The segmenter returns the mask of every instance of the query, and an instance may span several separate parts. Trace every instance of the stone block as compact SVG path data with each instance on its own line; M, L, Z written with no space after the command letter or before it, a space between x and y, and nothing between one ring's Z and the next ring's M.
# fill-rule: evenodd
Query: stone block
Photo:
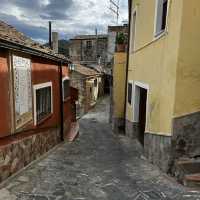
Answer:
M21 169L32 161L38 158L43 154L50 150L53 147L60 142L60 139L59 130L55 129L44 132L38 133L36 135L28 137L27 138L16 141L12 144L8 144L7 146L1 148L0 151L0 182L4 180Z
M171 139L171 137L158 135L155 134L145 133L144 145L144 149L145 155L149 160L149 161L158 166L161 170L165 172L169 172L170 170L172 159Z

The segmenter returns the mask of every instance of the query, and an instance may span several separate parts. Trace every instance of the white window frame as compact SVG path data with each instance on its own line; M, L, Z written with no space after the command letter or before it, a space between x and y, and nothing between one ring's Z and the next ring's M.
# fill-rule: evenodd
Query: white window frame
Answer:
M166 23L165 30L161 30L160 32L157 32L157 25L158 11L158 7L159 1L164 1L162 0L155 0L156 2L155 6L155 10L154 25L154 37L155 39L159 38L165 34L167 30L168 18L169 4L170 3L169 0L168 1L167 10L166 19Z
M63 101L67 100L64 98L64 82L65 80L69 80L70 82L70 78L68 76L64 76L66 77L62 78L62 87L63 97Z
M127 102L128 102L128 105L132 106L133 105L133 95L134 95L134 93L133 94L134 90L133 90L133 87L134 87L134 81L133 80L130 80L128 81L128 86L130 84L132 85L132 96L131 96L131 104L129 103L129 101L128 101L128 95L127 95ZM127 90L128 90L128 87ZM128 93L127 94L128 94Z
M136 42L136 29L137 25L136 27L137 21L137 5L136 8L133 9L131 17L131 34L130 47L130 51L133 52L135 51L135 48L136 44L135 46ZM132 33L133 27L133 19L135 15L134 33L134 38Z
M36 102L37 104L36 99L36 91L43 88L50 87L51 87L51 114L53 114L53 95L52 82L45 82L47 83L38 84L34 85L33 88L33 93L34 99L33 97L34 103L34 125L36 126L38 124L37 119L37 115L36 104L37 106Z
M150 89L148 84L137 81L135 81L134 84L134 92L133 99L134 97L133 106L133 122L137 122L138 124L139 120L139 110L140 94L138 92L137 87L140 88L146 89L147 90L147 94L146 109L146 125L145 129L147 129L147 124L149 109L149 91Z

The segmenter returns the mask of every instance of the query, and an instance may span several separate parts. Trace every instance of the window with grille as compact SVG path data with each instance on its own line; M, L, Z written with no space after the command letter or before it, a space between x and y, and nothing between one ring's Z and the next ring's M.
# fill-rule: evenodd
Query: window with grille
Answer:
M67 77L66 76L63 80L63 87L62 85L63 89L63 100L66 100L69 96L70 98L70 79Z
M156 20L155 24L156 22L155 36L157 36L163 32L165 31L167 19L167 14L168 4L168 0L157 0L157 2L156 7L157 5L156 13L157 11L156 16Z
M131 104L132 104L132 83L128 83L128 103Z
M92 47L92 41L90 40L91 41L86 41L86 43L87 49L91 49Z
M52 113L53 113L52 102L52 83L50 82L46 83L37 85L34 86L34 108L35 112L34 115L35 121L35 125L42 121L46 118Z

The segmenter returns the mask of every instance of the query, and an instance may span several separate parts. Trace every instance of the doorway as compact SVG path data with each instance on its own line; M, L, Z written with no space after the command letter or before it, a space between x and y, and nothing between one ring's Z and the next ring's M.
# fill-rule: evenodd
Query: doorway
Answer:
M139 82L135 82L134 85L134 121L138 123L137 137L140 143L144 146L144 140L146 124L147 109L148 93L149 88L148 85Z
M138 138L141 144L144 146L144 138L146 123L146 112L147 96L147 90L143 88L140 88L140 94L139 109L139 134Z

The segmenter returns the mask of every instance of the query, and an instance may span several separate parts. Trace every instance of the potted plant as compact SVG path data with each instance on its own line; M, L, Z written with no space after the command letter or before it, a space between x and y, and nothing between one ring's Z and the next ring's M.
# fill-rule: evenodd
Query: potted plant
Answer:
M117 34L116 38L116 42L117 52L125 52L126 42L126 37L124 33L122 32L121 32Z

